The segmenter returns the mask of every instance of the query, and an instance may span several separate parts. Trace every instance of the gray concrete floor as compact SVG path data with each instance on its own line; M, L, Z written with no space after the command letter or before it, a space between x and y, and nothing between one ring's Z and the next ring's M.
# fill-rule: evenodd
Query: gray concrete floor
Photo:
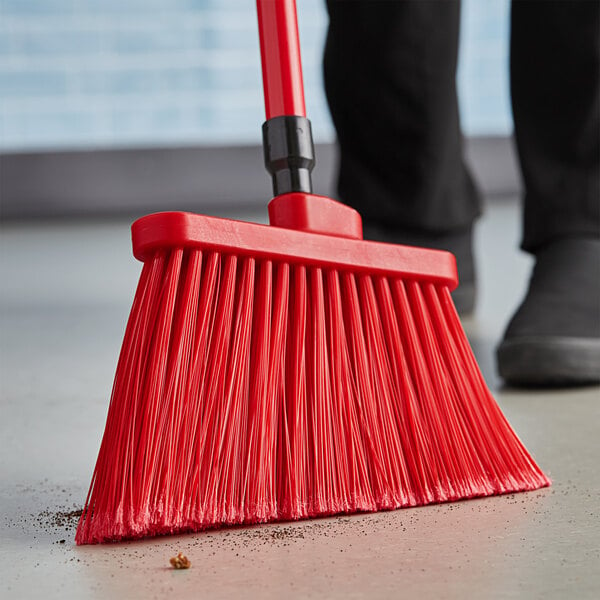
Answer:
M83 505L102 434L116 360L140 267L132 257L127 222L9 224L1 228L0 382L2 415L0 421L0 598L226 598L249 597L272 598L595 598L600 597L600 492L598 424L600 420L600 388L560 391L520 391L503 388L495 373L493 351L506 321L525 288L530 260L516 250L519 231L517 202L497 202L490 206L477 231L481 291L476 315L464 323L485 376L503 410L531 452L555 482L551 488L539 492L382 513L226 530L122 544L76 548L73 540L76 521L67 514ZM188 571L172 571L167 560L180 550L193 562Z

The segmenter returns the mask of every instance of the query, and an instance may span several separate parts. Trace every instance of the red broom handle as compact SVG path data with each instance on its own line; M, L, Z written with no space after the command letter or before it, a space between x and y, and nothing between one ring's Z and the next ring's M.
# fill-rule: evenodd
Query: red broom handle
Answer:
M298 30L295 0L257 0L257 7L264 91L266 115L267 119L286 115L305 116L305 105Z

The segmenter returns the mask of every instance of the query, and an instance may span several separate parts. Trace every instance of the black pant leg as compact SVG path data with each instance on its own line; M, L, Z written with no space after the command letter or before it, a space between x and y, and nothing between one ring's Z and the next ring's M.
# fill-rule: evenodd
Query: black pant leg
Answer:
M325 88L341 151L339 185L340 198L358 210L365 220L393 227L441 233L469 227L479 212L478 195L463 160L455 77L456 73L460 11L459 1L387 0L328 0L330 23L324 60Z
M534 251L549 241L564 237L583 236L600 237L600 3L595 0L546 1L513 0L511 19L511 87L516 140L525 184L523 236L522 246L525 250Z

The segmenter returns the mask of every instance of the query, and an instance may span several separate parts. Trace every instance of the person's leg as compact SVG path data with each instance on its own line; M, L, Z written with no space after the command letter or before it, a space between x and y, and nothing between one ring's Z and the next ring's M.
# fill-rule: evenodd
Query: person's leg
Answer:
M513 0L511 20L511 84L516 141L525 185L522 248L536 256L536 263L527 296L509 325L498 353L500 374L511 383L574 383L600 380L600 16L600 3L594 0L572 1L545 1Z
M511 88L516 139L525 185L523 248L531 253L556 238L575 237L600 237L600 158L599 147L600 125L600 3L594 0L544 1L517 0L512 4L511 27Z
M457 59L460 4L454 1L388 0L337 1L328 0L330 23L324 59L325 88L340 147L339 195L341 200L356 208L362 215L366 237L399 243L407 243L449 249L457 255L462 290L474 282L474 274L471 252L471 227L479 211L478 195L463 160L455 79ZM466 310L472 307L473 298L461 303L455 298L458 308Z

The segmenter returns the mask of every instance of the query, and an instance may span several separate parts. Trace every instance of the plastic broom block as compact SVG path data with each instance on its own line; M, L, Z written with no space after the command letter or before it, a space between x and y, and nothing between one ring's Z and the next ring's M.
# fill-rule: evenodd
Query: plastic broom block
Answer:
M270 206L271 227L184 213L165 213L146 217L133 224L134 253L144 264L119 359L106 427L88 497L76 534L78 545L198 530L230 524L251 523L404 507L541 488L550 484L509 425L482 379L449 293L457 283L455 260L448 252L362 241L360 219L353 210L328 199L300 193L277 197Z

